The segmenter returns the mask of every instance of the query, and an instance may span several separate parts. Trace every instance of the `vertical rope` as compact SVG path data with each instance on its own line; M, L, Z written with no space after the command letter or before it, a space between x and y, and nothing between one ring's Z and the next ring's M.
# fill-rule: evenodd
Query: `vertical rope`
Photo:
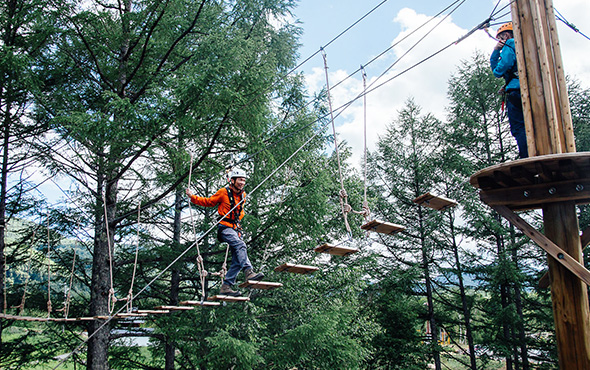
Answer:
M131 283L127 299L127 309L128 313L131 313L133 306L132 302L133 296L133 291L134 281L136 273L136 269L138 257L138 253L140 237L140 211L141 203L138 204L137 233L137 243L135 252L135 256L133 270Z
M198 240L196 233L196 228L194 219L193 214L192 203L189 198L189 210L192 228L194 237L195 245L197 252L197 265L199 273L201 285L201 300L204 301L205 297L205 293L206 277L208 273L204 267L203 259L201 255ZM186 188L190 188L192 175L193 156L191 152L191 157L189 170L188 187Z
M19 315L22 315L24 312L25 303L26 299L27 289L30 278L31 273L30 273L33 254L31 252L27 265L27 275L24 286L23 293L23 294L20 305L19 304L20 310ZM31 245L32 246L36 232L34 229L32 238Z
M364 197L362 207L362 212L365 218L366 223L370 220L370 211L368 206L367 195L367 109L366 96L367 98L366 89L366 73L364 67L361 65L362 76L363 80L363 95L364 117Z
M3 272L4 276L3 285L3 314L6 315L7 313L7 294L6 287L7 275L7 271L6 264L2 267L4 267L4 271ZM3 255L4 259L2 260L6 261L5 254Z
M48 313L47 317L50 318L51 313L52 309L51 296L51 265L50 254L51 250L50 243L50 239L49 218L49 212L48 210L47 219L47 249L48 247L47 255L46 260L47 258L48 268L48 294L47 307Z
M221 281L223 282L227 273L227 262L229 251L229 244L227 244L224 261L221 268L220 273Z
M331 98L329 81L328 74L327 56L323 48L321 48L323 58L324 62L328 101L331 120L331 124L333 133L333 137L337 159L339 176L341 188L340 193L340 203L343 216L347 232L350 237L352 236L351 229L347 219L347 214L351 209L347 202L347 194L344 186L339 152L334 120Z
M71 295L71 291L73 283L74 271L75 269L76 251L74 248L74 252L72 264L72 271L70 279L69 287L66 298L66 301L64 305L64 317L68 319Z
M105 221L106 232L108 249L109 251L109 262L110 282L110 286L108 302L108 306L109 314L113 312L115 304L117 300L115 296L113 278L113 270L112 255L110 237L108 216L107 214L106 197L104 191L102 194L103 201L103 205Z

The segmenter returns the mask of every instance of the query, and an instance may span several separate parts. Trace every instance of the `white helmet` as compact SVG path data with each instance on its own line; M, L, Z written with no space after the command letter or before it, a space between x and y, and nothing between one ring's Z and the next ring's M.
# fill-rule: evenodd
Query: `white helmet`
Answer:
M237 168L235 168L231 170L229 174L229 179L239 178L241 177L247 179L248 179L246 172L241 169Z

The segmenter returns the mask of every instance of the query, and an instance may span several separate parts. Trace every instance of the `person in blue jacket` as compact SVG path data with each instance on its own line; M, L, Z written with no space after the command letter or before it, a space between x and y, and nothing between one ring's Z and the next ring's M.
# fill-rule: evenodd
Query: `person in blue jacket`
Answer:
M505 82L504 91L506 98L506 104L511 133L517 141L520 158L528 158L528 152L526 135L520 90L520 86L513 34L513 28L512 21L499 26L496 37L499 41L492 52L490 59L491 68L495 77L500 78L504 78Z

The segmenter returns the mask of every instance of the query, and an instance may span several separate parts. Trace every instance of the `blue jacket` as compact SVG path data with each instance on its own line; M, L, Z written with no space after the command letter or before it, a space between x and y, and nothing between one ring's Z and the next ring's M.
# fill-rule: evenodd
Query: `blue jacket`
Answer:
M507 40L501 50L494 50L491 55L490 62L494 76L498 78L504 78L506 81L506 91L519 89L520 85L518 77L518 73L514 38Z

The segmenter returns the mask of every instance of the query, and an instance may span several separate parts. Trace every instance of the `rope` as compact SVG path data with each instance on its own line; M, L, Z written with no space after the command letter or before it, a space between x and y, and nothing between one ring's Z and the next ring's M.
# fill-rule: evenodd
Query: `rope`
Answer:
M138 253L140 237L140 219L141 203L139 203L138 206L137 237L137 243L135 253L135 258L134 263L131 283L128 294L127 301L127 309L128 313L132 313L133 304L132 304L134 280L135 279L138 256Z
M201 285L201 301L205 301L206 287L206 278L208 274L204 267L203 259L201 255L196 232L196 228L193 213L192 202L189 198L189 210L194 239L194 245L196 246L197 254L197 268L198 268ZM193 156L191 153L191 158L190 162L189 171L188 184L187 189L190 188L192 175Z
M6 315L7 313L7 291L6 287L7 275L7 270L4 263L4 268L3 275L4 273L3 282L3 314ZM4 252L3 255L3 261L6 261L6 258Z
M370 219L370 210L368 205L367 196L367 110L366 95L367 94L363 95L364 117L364 196L362 206L362 212L360 212L364 217L367 223ZM363 82L363 91L367 90L366 89L366 74L365 70L363 66L361 66Z
M107 217L106 197L104 191L102 194L105 222L107 241L109 253L109 263L110 281L110 285L108 303L108 309L109 313L113 312L117 299L115 295L113 279L113 271L112 254L110 238L108 216Z
M555 17L562 22L571 29L575 32L580 34L582 36L589 40L590 40L590 37L589 37L580 31L576 26L565 19L557 9L554 9L557 14L559 14Z
M25 303L26 299L27 288L30 278L31 272L30 274L31 264L33 254L30 254L30 256L27 265L27 275L24 286L23 293L23 294L20 305L16 307L20 307L19 315L22 315L24 312ZM33 235L33 240L34 238L34 233Z
M330 118L333 133L333 137L334 143L338 166L338 170L341 188L339 193L340 197L340 204L346 229L350 238L352 236L352 232L349 224L347 218L347 213L351 211L351 207L347 204L347 195L346 191L344 187L338 144L334 121L334 117L333 112L330 92L330 88L328 74L327 56L323 49L321 49L324 62L327 91L326 92L329 106Z
M74 248L74 252L72 264L72 272L71 274L69 287L64 305L64 318L68 318L69 313L69 309L71 296L71 292L73 281L75 265L76 255L76 251Z
M47 220L47 246L48 250L47 252L48 274L48 293L47 308L48 312L47 317L50 318L52 310L51 293L51 265L50 254L51 250L50 243L50 239L49 218L49 213L48 211Z

